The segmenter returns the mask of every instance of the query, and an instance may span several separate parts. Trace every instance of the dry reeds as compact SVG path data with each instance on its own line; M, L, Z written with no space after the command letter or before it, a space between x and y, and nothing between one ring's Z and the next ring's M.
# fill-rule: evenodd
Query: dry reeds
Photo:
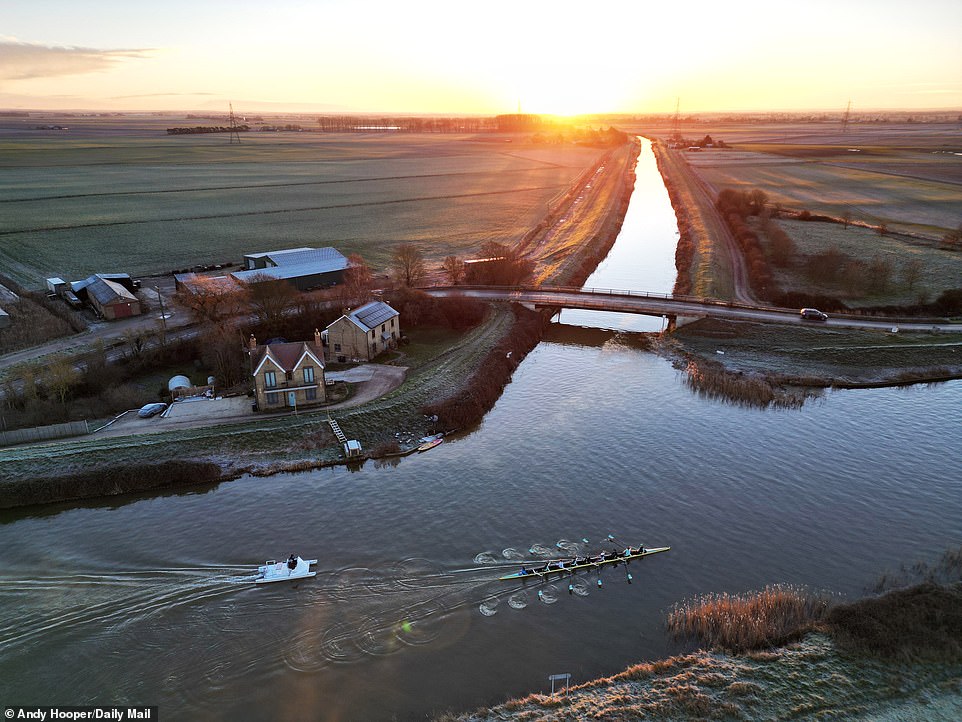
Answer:
M822 618L828 608L828 599L798 588L782 585L772 585L762 591L743 594L710 594L675 606L668 615L667 628L675 639L696 640L707 646L737 653L776 646L796 638L811 630L816 622Z

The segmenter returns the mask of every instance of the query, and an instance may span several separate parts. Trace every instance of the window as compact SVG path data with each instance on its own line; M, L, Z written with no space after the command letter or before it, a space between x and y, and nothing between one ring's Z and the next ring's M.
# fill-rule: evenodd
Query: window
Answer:
M276 375L274 371L268 371L264 373L265 388L273 388L277 386L276 379Z
M266 396L268 406L269 405L277 405L278 401L279 393L268 393Z
M383 333L385 330L385 324L382 324L381 327L381 332Z
M285 375L286 379L286 381L291 381L293 377L293 372L291 371L286 371Z
M334 346L334 351L336 352L341 351L341 344L337 343L335 343Z
M371 338L374 339L375 337L375 331L373 328L370 333L371 334Z
M305 397L307 401L312 401L316 400L317 396L317 392L316 388L310 388L305 390Z
M312 366L308 366L303 368L303 377L305 383L315 383L314 370Z

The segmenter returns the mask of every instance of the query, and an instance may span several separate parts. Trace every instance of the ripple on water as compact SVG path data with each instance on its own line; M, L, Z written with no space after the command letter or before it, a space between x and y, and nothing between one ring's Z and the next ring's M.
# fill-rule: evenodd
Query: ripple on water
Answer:
M493 564L500 561L494 553L489 551L485 551L478 554L474 557L474 562L477 564Z
M523 561L527 556L521 551L511 547L502 550L502 557L507 560L512 561Z
M529 553L539 557L547 558L553 555L555 551L554 547L549 547L545 545L535 543L529 549Z
M521 591L513 594L508 598L508 603L511 608L520 610L528 606L528 596L527 592Z
M553 604L557 602L559 597L557 585L550 584L543 587L538 593L539 600L546 604Z
M490 597L492 598L485 599L479 606L480 613L485 616L492 616L496 614L499 601L496 597Z

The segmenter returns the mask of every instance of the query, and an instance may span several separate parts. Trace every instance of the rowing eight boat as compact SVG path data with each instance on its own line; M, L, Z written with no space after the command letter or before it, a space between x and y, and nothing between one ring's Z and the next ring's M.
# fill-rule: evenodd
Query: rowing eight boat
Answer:
M662 547L658 548L644 548L639 552L606 556L602 558L594 557L585 562L577 563L575 559L557 560L545 562L541 567L527 570L524 566L520 571L499 577L499 580L512 580L536 577L544 579L553 574L561 574L572 573L579 570L586 569L600 568L607 565L614 565L620 562L627 562L654 554L668 551L672 547Z

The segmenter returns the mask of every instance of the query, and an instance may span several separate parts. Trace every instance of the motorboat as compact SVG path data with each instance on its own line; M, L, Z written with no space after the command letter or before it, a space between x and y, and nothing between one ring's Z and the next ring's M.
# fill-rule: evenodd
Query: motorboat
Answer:
M258 572L254 580L256 584L261 584L293 580L304 578L314 577L317 573L309 568L317 563L317 559L305 560L298 556L293 556L286 561L278 562L274 560L268 560L265 564L258 567Z

